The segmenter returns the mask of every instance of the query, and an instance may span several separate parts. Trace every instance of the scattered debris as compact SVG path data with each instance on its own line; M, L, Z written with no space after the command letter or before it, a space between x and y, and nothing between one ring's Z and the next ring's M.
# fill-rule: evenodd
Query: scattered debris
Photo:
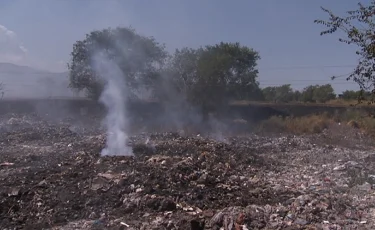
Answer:
M173 133L155 133L130 137L135 157L100 157L99 153L104 146L106 137L100 129L80 127L72 129L70 123L46 122L39 117L27 117L0 119L0 125L5 127L0 134L0 158L1 162L0 175L0 226L4 229L159 229L222 229L235 230L260 229L375 229L375 190L375 158L371 146L364 146L363 136L358 136L357 142L362 143L360 149L352 138L352 145L336 143L321 134L306 136L258 136L253 134L245 137L228 138L225 142L212 140L201 135L183 136Z
M6 162L2 162L4 163L0 163L0 166L13 166L14 164L15 163Z

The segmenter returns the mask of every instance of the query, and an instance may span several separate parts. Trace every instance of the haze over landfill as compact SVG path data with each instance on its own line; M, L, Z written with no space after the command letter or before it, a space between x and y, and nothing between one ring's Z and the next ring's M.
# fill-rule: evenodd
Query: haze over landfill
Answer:
M375 0L358 4L348 0L322 1L227 1L221 0L193 1L145 1L5 0L0 2L0 229L56 229L186 230L312 229L316 230L345 229L375 229L374 191L375 187L375 83L375 32L374 28Z

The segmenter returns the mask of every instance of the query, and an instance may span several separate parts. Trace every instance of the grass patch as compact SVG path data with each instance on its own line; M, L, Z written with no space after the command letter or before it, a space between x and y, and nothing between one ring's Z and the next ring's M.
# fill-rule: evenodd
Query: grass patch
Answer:
M365 102L364 102L360 104L358 104L358 100L348 100L338 99L334 99L329 101L328 101L324 104L333 105L347 105L345 106L359 105L363 106L364 105L369 105Z
M286 118L275 116L263 121L258 125L257 130L260 132L283 132L295 134L306 134L319 133L328 128L334 124L346 125L355 129L359 129L367 134L375 137L375 118L366 113L362 111L356 110L349 110L341 114L337 113L333 115L328 115L327 113L310 115L299 117L286 117Z
M320 115L311 115L300 117L287 117L285 118L274 116L269 119L264 121L260 123L259 127L259 131L264 132L287 132L296 134L313 133L319 133L330 126L334 121L324 114Z

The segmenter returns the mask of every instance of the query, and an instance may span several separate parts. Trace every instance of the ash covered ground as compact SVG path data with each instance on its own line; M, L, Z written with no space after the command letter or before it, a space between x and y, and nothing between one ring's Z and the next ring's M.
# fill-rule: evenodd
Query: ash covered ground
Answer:
M102 157L98 155L105 146L105 132L94 125L101 122L88 119L84 122L79 122L75 119L54 121L34 115L21 115L7 114L0 117L0 229L215 229L369 229L375 229L375 196L373 188L375 181L375 152L368 139L357 130L342 126L332 127L321 134L306 136L280 135L261 135L251 134L217 140L199 135L180 135L176 133L142 133L132 136L129 142L134 151L135 157Z

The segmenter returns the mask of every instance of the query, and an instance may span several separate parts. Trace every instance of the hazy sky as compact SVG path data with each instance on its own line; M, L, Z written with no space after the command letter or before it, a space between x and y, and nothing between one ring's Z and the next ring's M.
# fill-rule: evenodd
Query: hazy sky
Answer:
M356 7L356 0L234 0L87 0L0 0L0 62L8 62L36 67L53 71L64 71L74 42L84 38L85 34L95 29L130 25L142 34L155 37L159 42L165 43L170 51L186 46L197 47L222 41L240 43L251 47L260 52L261 60L259 64L259 80L262 86L291 83L293 87L300 89L307 85L331 83L330 76L347 74L353 69L357 59L354 53L354 48L338 42L338 37L333 35L320 37L319 32L324 28L313 23L313 19L327 18L326 14L320 10L321 5L340 13ZM357 86L342 79L332 82L338 92L347 89Z

